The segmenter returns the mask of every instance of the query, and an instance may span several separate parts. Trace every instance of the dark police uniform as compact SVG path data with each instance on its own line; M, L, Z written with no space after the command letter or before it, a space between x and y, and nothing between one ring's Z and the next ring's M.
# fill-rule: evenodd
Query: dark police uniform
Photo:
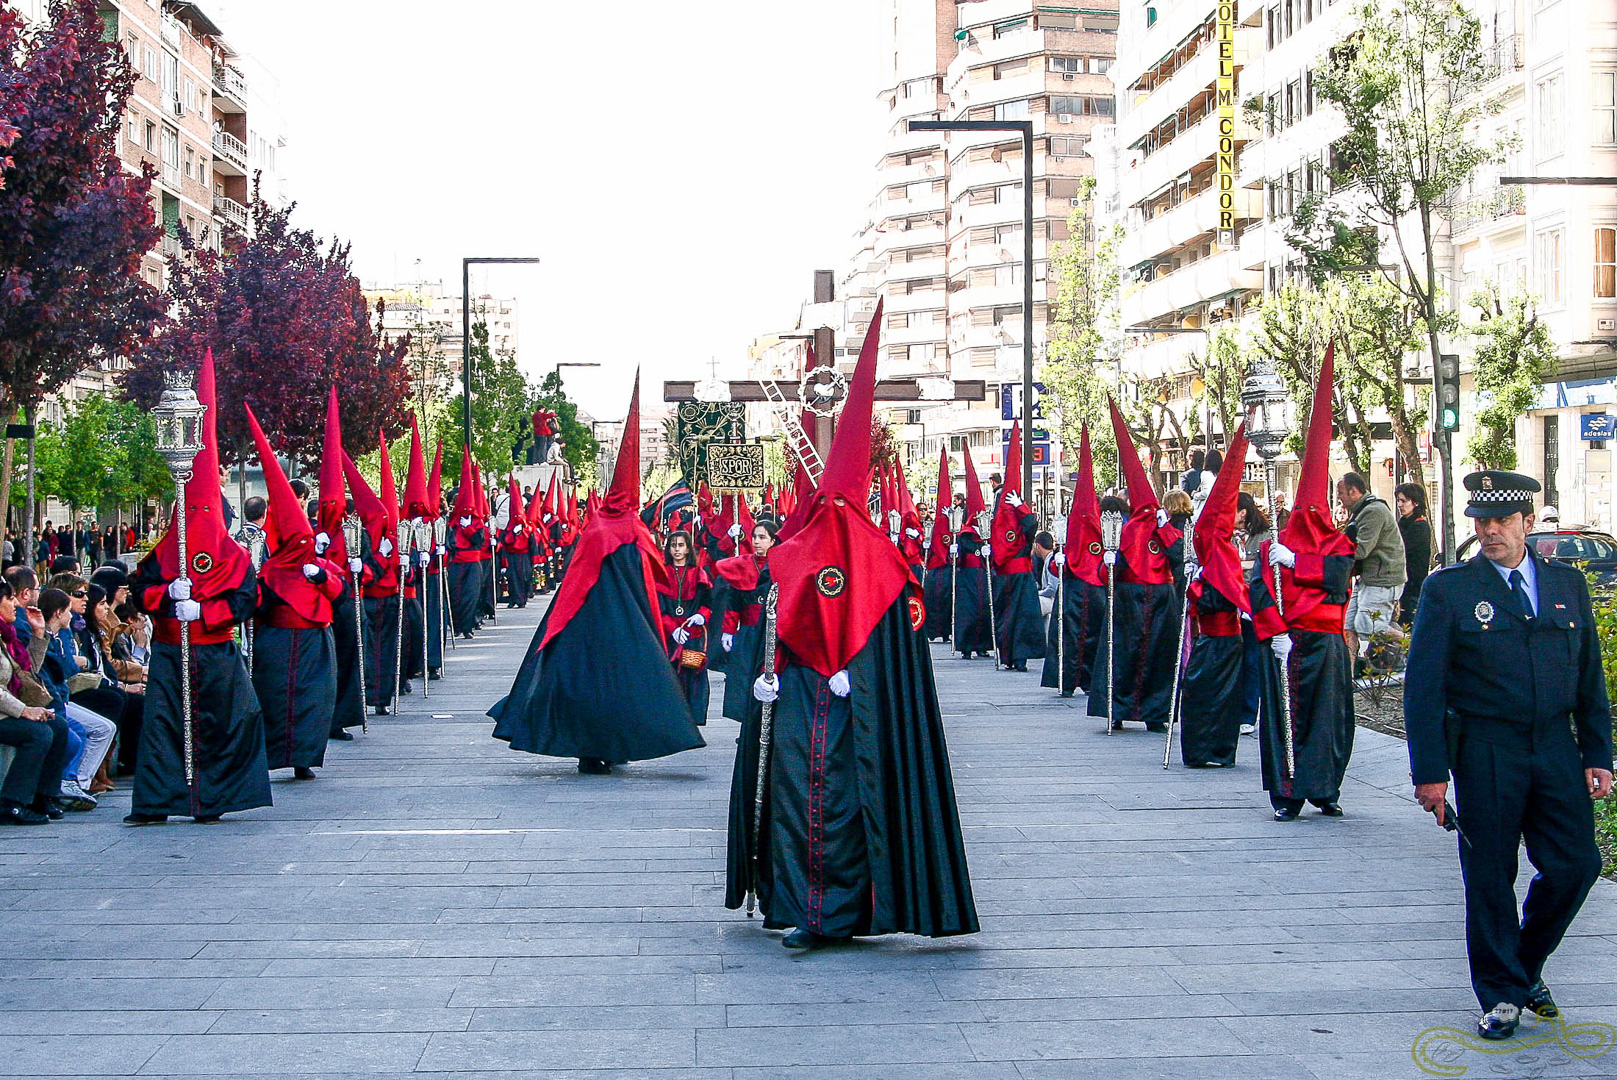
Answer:
M1548 992L1539 984L1544 963L1560 941L1601 870L1585 768L1612 769L1611 720L1598 640L1585 576L1574 567L1540 560L1529 543L1524 577L1536 577L1536 605L1527 582L1507 582L1503 571L1483 555L1431 574L1422 590L1410 649L1405 689L1405 718L1413 780L1416 785L1454 781L1467 907L1467 945L1474 990L1481 1007L1539 1005L1540 1015L1554 1015ZM1538 482L1517 474L1493 471L1468 475L1470 517L1497 517L1530 510ZM1536 873L1519 916L1516 907L1517 848L1522 838ZM1509 1037L1516 1023L1491 1025L1487 1016L1478 1027L1486 1038Z

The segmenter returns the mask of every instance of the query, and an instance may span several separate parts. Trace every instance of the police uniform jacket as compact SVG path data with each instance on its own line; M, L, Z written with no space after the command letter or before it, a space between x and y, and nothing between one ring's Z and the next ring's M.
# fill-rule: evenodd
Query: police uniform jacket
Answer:
M1414 783L1445 783L1450 775L1449 742L1455 724L1480 736L1490 732L1507 740L1527 740L1562 723L1572 726L1584 768L1612 769L1612 735L1608 699L1587 583L1579 569L1541 559L1529 548L1537 576L1537 617L1527 620L1501 574L1482 554L1428 576L1418 606L1405 685L1405 719Z

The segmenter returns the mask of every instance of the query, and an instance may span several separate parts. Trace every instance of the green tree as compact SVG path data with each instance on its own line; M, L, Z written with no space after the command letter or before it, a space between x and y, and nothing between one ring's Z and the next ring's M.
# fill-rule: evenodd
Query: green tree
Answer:
M1233 323L1225 322L1212 332L1205 349L1200 355L1190 354L1189 362L1196 379L1193 389L1194 408L1190 414L1191 425L1200 435L1203 422L1200 415L1204 412L1217 418L1220 431L1231 435L1243 416L1240 392L1250 364L1239 330Z
M58 424L41 431L38 447L40 492L68 503L75 513L93 507L104 515L125 506L139 505L149 498L171 497L173 489L167 466L156 451L155 424L150 415L132 404L97 395L81 400Z
M472 450L475 458L485 466L489 476L503 480L505 473L517 465L516 450L531 433L531 390L527 380L518 367L513 350L491 350L487 323L481 312L471 324L471 386Z
M1117 391L1116 358L1110 347L1118 332L1121 277L1115 253L1122 236L1122 227L1097 228L1094 218L1094 181L1088 177L1081 182L1080 202L1069 218L1069 239L1057 244L1050 258L1058 289L1041 378L1047 415L1053 418L1061 443L1076 454L1082 426L1088 424L1097 477L1111 477L1116 471L1116 449L1107 415L1107 396Z
M1474 356L1474 382L1478 407L1475 430L1468 441L1468 453L1479 469L1516 469L1516 421L1535 403L1544 381L1557 365L1555 341L1527 297L1517 294L1504 301L1492 286L1471 301L1479 311L1479 321L1472 331L1481 340Z
M557 431L564 443L563 455L577 477L593 476L600 447L590 427L578 419L578 406L566 394L560 371L553 369L541 380L531 408L543 408L557 414ZM669 447L675 446L674 441L670 440Z

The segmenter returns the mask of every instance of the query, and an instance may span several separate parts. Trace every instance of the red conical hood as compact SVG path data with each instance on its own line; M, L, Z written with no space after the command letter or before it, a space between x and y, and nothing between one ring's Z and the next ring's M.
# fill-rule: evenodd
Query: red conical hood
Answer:
M1072 573L1081 580L1097 586L1104 586L1106 578L1103 557L1104 550L1100 520L1099 500L1094 481L1094 469L1088 428L1086 423L1081 429L1080 464L1072 502L1069 508L1065 543L1067 564Z
M395 479L391 467L388 445L384 435L379 430L381 501L386 512L389 526L396 531L400 518L400 512Z
M539 529L543 522L544 503L546 491L537 486L533 490L526 507L525 516L531 527Z
M934 521L928 548L926 568L932 570L948 565L948 550L951 540L949 513L952 502L952 484L949 467L949 457L946 451L941 452L934 513Z
M402 514L407 519L436 517L436 505L430 503L429 489L420 434L416 418L412 414L410 454Z
M884 300L880 299L867 329L856 368L849 385L847 398L838 420L825 472L819 484L819 491L829 494L840 494L852 502L865 505L868 499L871 469L871 428L877 357Z
M1202 577L1242 611L1251 613L1250 592L1246 585L1241 558L1232 540L1234 522L1247 450L1244 421L1236 430L1208 498L1195 522L1193 544L1197 561L1202 568Z
M961 529L970 528L975 532L978 527L978 515L987 508L968 443L963 442L962 448L965 484L965 521Z
M1154 511L1158 505L1158 497L1138 455L1125 421L1114 400L1109 397L1108 402L1111 420L1118 451L1118 457L1130 505L1131 515L1147 507Z
M1020 495L1021 456L1020 422L1014 424L1010 434L1010 443L1007 451L1003 485L997 499L991 533L992 537L991 548L995 570L999 572L1011 572L1014 568L1013 564L1022 557L1026 542L1021 529L1021 523L1029 511L1025 506L1012 506L1007 500L1007 495L1014 494Z
M332 616L330 601L319 587L304 577L301 567L315 560L313 530L267 438L250 406L244 404L252 436L256 446L268 495L269 507L265 526L268 555L259 575L262 582L304 620L322 625L330 624Z
M442 495L441 486L441 469L443 453L443 445L440 439L436 447L434 459L427 482L427 503L429 510L428 517L437 517L440 513Z
M346 493L343 468L343 452L337 391L334 383L329 392L325 429L319 475L319 499L317 516L319 529L327 534L330 541L325 557L345 569L348 558L342 525L346 512Z
M528 518L522 498L520 484L512 472L508 477L508 488L507 492L508 504L508 514L507 529L512 524L519 521L528 526L533 524Z
M452 522L457 525L462 517L481 518L476 494L477 484L469 447L463 446L463 455L456 494L456 499L452 513Z
M1004 479L999 497L1003 499L1004 494L1013 492L1021 496L1022 456L1020 421L1014 422L1006 455L1006 465L1003 475Z
M639 508L640 411L639 404L640 374L637 368L627 415L625 421L611 486L602 504L616 513L636 513Z
M918 522L919 515L900 460L895 459L894 468L894 480L896 507L906 520L913 515Z
M1314 391L1298 486L1289 518L1281 534L1282 542L1294 551L1321 552L1321 544L1338 534L1332 518L1329 467L1330 449L1333 431L1334 341L1327 348Z
M1112 426L1117 443L1119 460L1129 495L1130 511L1120 537L1121 579L1129 583L1162 584L1173 581L1172 569L1165 551L1182 536L1176 526L1157 526L1158 498L1137 453L1124 420L1114 401L1109 399Z
M185 486L186 505L187 575L192 581L192 598L199 601L224 595L236 589L252 566L245 550L230 536L224 521L217 434L216 389L214 363L210 349L205 355L196 380L197 398L205 410L202 420L202 449L193 461L192 474ZM179 577L180 570L176 504L168 529L149 557L155 557L166 581Z

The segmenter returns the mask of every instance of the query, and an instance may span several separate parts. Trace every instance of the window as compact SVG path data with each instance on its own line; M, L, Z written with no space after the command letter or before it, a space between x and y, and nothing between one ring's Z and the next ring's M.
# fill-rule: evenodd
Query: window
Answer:
M1311 69L1304 72L1302 98L1303 116L1311 116L1315 110L1316 101L1314 83L1314 74Z
M1617 71L1595 71L1593 75L1593 144L1608 146L1617 145Z
M1062 13L1040 12L1039 17L1039 28L1047 29L1078 30L1079 26L1076 14Z
M1085 62L1083 57L1051 56L1049 60L1049 71L1067 74L1078 74L1085 72Z
M999 121L1020 120L1027 119L1030 115L1030 104L1027 99L997 104L994 108L994 119Z
M1023 241L1023 227L1019 224L1013 225L1002 225L994 229L994 242L1002 246L1020 245Z
M1021 283L1021 264L1007 264L993 268L993 283L997 286L1013 286Z
M1010 61L996 65L993 70L993 79L997 80L1018 75L1025 74L1029 69L1030 61L1025 58L1020 60Z
M1564 303L1564 230L1558 228L1541 232L1536 236L1535 255L1536 287L1541 302L1548 307L1557 307Z
M1086 148L1088 139L1084 137L1070 136L1050 136L1049 141L1049 152L1052 156L1061 157L1071 156L1078 157L1088 156Z
M1594 294L1595 298L1610 299L1617 298L1617 227L1601 226L1594 229Z
M138 117L135 113L129 113L126 119L126 137L127 141L138 146L140 141L140 125Z
M1564 151L1564 103L1562 77L1559 73L1539 80L1536 85L1537 143L1538 161L1559 156Z
M1271 50L1283 41L1280 23L1280 9L1277 5L1269 8L1266 20L1266 49Z
M993 190L994 200L995 204L1021 204L1023 185L1020 183L997 185Z
M148 45L142 45L142 72L145 78L154 83L159 82L158 53Z
M145 121L144 143L144 147L147 152L155 153L157 148L157 126L151 121Z
M1112 116L1114 111L1112 98L1088 97L1057 95L1050 98L1050 111L1059 114Z
M194 112L197 108L196 84L188 77L183 77L183 102L187 111Z
M1110 58L1095 57L1090 59L1090 72L1094 74L1107 74L1113 62Z
M141 61L140 41L137 35L132 32L127 34L126 41L126 49L129 62L132 67L138 69Z
M907 355L909 362L919 364L929 363L934 359L935 347L934 343L909 344Z
M195 156L193 148L188 144L184 146L184 175L189 179L194 178L195 170Z

